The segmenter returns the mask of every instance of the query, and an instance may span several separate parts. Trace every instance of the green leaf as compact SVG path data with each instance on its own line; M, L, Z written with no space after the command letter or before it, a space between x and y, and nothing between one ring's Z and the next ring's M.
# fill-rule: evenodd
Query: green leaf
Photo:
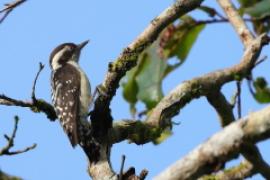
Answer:
M121 85L124 87L123 94L124 98L130 103L133 104L137 102L136 93L137 95L138 89L137 84L135 80L136 74L136 72L137 68L135 68L133 69L127 73L126 78L128 80Z
M270 90L268 89L262 89L264 90L257 91L255 94L255 99L260 103L269 103L270 101Z
M263 33L268 33L270 30L270 0L237 0L240 2L241 6L238 11L242 15L247 14L254 20L251 20L252 25L254 30L257 35L259 35Z
M249 7L257 3L258 2L262 1L260 0L238 0L238 1L241 5L241 7L246 8L244 7Z
M145 50L139 57L137 66L128 72L121 84L123 88L123 95L126 101L128 101L130 105L130 110L133 117L136 113L136 102L141 101L146 105L147 111L151 110L163 97L162 84L163 79L170 73L176 69L184 62L188 55L199 34L205 26L196 24L196 22L193 18L189 16L184 16L181 20L177 25L172 24L167 27L161 34L157 41ZM172 57L178 57L179 61L171 65L167 60Z
M204 24L198 25L197 25L195 20L189 16L185 16L180 23L176 26L174 31L170 38L167 41L163 48L163 54L165 58L170 58L175 56L179 58L180 62L182 62L183 63L186 59L192 47L201 31L203 30L205 26Z
M171 129L168 128L164 130L163 131L159 137L152 142L156 145L157 145L163 142L172 135L172 133Z
M270 0L263 0L259 2L252 6L245 9L245 12L249 14L254 17L263 18L261 17L269 16L270 14Z
M256 79L253 84L256 90L264 89L267 88L268 83L267 82L263 77L260 77L256 78Z
M161 86L164 75L167 65L166 61L160 58L157 53L157 42L155 42L152 46L147 49L145 57L139 74L138 74L136 78L136 83L137 81L139 91L138 92L137 98L144 102L148 110L153 108L161 99L163 96L163 94Z
M148 111L152 108L160 101L163 96L162 90L161 86L165 71L167 67L167 62L159 57L157 50L157 42L155 42L141 54L139 58L137 67L128 72L122 84L123 90L123 95L125 99L129 102L130 106L131 115L135 115L136 111L135 105L139 99L146 105Z
M269 103L270 101L270 88L266 85L268 85L267 81L262 77L258 77L253 83L253 87L254 86L256 91L254 96L256 100L260 103Z
M167 67L164 73L164 78L170 73L179 67L182 63L183 62L178 62L178 63L171 65L167 65Z
M203 24L201 25L199 25L189 30L185 35L182 40L181 42L180 40L178 47L179 47L177 53L177 57L182 60L184 61L187 57L192 47L201 31L204 29L205 25Z
M124 81L122 84L123 90L123 96L127 102L128 101L130 104L130 111L133 117L136 113L136 108L135 106L138 100L137 95L139 91L138 86L136 79L137 76L140 72L144 64L145 59L147 58L147 54L145 53L141 53L143 54L139 57L138 64L136 67L129 71L128 71Z
M136 82L134 78L134 70L133 70L128 73L127 77L129 80L125 83L122 84L123 88L123 96L125 99L125 100L129 102L130 106L130 111L133 117L135 116L136 112L136 107L135 107L137 100L136 95L138 91L137 83Z

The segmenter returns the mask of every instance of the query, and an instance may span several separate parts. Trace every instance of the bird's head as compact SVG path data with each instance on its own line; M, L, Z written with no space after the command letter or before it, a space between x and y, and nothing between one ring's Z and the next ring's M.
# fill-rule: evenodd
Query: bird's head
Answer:
M68 62L73 61L77 63L79 61L80 53L82 49L89 41L90 40L87 40L79 44L69 43L64 43L56 47L52 52L50 56L50 65L53 70L54 70L62 66Z

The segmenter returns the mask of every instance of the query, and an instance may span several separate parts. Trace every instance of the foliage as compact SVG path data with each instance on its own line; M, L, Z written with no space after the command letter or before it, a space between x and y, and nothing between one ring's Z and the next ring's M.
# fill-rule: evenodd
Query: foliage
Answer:
M204 24L198 24L196 20L189 16L186 16L179 19L178 23L169 25L161 34L157 41L144 51L139 57L138 66L134 68L128 72L122 85L124 98L129 102L130 106L130 110L133 116L136 114L136 104L139 100L145 104L147 111L151 110L163 97L162 82L167 75L177 69L187 58L195 42L205 26ZM177 59L177 63L171 64L169 60L173 58Z
M254 30L258 35L264 32L269 32L270 30L270 0L237 0L239 1L241 5L240 10L244 16L245 13L253 18L252 22Z
M270 87L269 89L268 84L266 80L262 77L258 77L253 83L254 88L255 86L255 91L254 96L256 100L260 103L269 103L270 101Z

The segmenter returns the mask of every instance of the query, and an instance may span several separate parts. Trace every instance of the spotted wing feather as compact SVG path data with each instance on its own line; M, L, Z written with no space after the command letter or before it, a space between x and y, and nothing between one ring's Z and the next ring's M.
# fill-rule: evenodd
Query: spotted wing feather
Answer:
M53 92L52 99L55 110L62 126L64 130L68 136L73 147L79 143L78 127L79 115L79 107L80 85L80 75L72 65L66 64L52 74L52 83L53 81L52 87Z

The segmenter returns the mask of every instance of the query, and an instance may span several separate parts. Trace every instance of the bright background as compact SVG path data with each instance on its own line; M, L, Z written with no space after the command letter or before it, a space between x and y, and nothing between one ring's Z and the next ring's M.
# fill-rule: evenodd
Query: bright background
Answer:
M0 27L0 47L1 51L0 82L0 92L14 98L25 100L30 99L32 83L40 62L44 63L46 66L38 80L36 93L37 97L43 98L50 102L50 71L48 61L49 55L53 48L64 42L73 42L78 43L90 38L91 42L83 51L81 57L81 65L91 80L92 88L101 83L104 78L109 62L114 60L125 47L134 40L139 33L147 26L152 19L173 2L172 0L158 2L154 0L142 1L144 0L130 1L121 0L115 1L89 1L81 0L73 1L57 0L48 0L44 1L28 1L13 11ZM18 115L20 119L14 150L21 149L34 143L38 144L37 148L29 152L14 156L0 156L0 168L5 172L22 177L27 180L53 180L62 179L71 180L76 179L85 180L89 179L86 169L87 165L86 157L80 148L72 149L58 122L49 122L44 114L36 114L25 108L0 106L1 121L0 126L0 135L11 133L14 123L13 119L14 115ZM112 163L115 171L119 172L122 153L127 157L125 167L135 166L138 174L144 167L149 170L148 180L156 175L169 165L182 157L213 134L221 129L216 115L204 97L191 102L173 120L182 124L173 128L174 135L158 146L151 144L139 146L125 142L113 145L112 154ZM168 76L162 85L166 94L181 82L214 70L230 66L239 62L244 48L230 24L217 24L215 25L208 25L199 37L188 58L182 67ZM115 119L130 118L129 107L122 97L122 89L118 89L116 96L113 100L111 107ZM243 115L264 107L255 102L248 91L244 81L242 97ZM266 61L256 68L254 75L268 75L270 62ZM258 144L266 160L270 163L269 141ZM225 86L223 90L229 99L235 91L235 82ZM209 18L200 12L193 14L199 19ZM216 7L215 1L208 0L203 3ZM4 138L0 136L0 147L4 146L5 142ZM269 46L261 53L265 55L269 54ZM256 176L252 179L262 179L262 176ZM233 161L232 165L240 161Z

